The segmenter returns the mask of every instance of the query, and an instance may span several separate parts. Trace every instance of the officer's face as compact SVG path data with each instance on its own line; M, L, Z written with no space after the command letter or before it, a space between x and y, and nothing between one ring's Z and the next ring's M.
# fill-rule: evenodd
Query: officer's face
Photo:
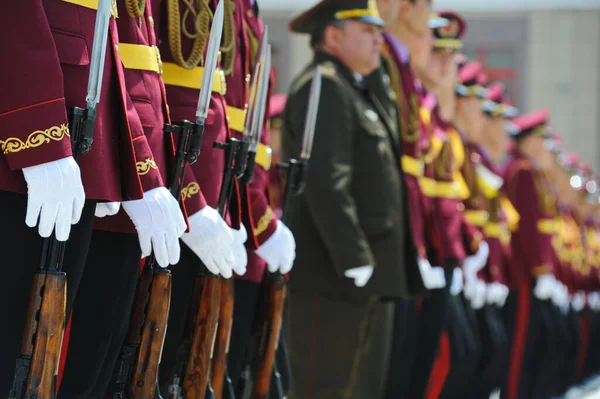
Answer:
M400 0L400 15L401 21L410 31L419 36L427 34L429 30L428 23L432 0Z
M458 102L458 112L460 116L465 122L467 126L465 133L470 141L478 143L481 141L481 137L485 124L485 116L481 110L480 99L475 96L470 96L468 97L459 97Z
M410 58L409 60L411 68L418 74L427 74L426 70L430 64L432 55L433 38L429 33L420 37L414 37L409 48L410 54Z
M337 57L352 71L364 76L369 74L379 67L380 61L382 42L383 44L382 29L374 25L364 23L359 21L349 20L340 28L333 27L328 29L325 36L325 47Z
M486 140L490 145L488 149L492 158L496 162L501 161L508 147L510 140L508 133L505 127L505 119L498 117L486 117L486 125L484 129L484 132L489 140Z
M445 87L449 85L453 85L457 74L457 65L454 60L455 58L455 53L442 50L433 51L428 68L428 77L436 86Z

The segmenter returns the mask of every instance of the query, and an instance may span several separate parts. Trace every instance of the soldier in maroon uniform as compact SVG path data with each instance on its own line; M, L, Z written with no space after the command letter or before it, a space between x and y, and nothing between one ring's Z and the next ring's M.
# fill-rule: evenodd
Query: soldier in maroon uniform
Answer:
M505 320L511 345L511 354L508 377L502 395L507 398L526 398L533 397L537 387L536 380L539 363L544 355L538 341L546 338L547 328L544 321L545 309L550 302L551 295L556 288L556 279L554 278L552 237L554 232L555 202L550 192L544 171L551 167L553 157L544 149L544 139L546 135L547 111L543 110L518 117L511 121L510 131L516 142L516 149L506 170L505 179L506 193L520 215L519 224L511 239L513 257L510 273L513 277L516 289L515 293L510 295L505 306Z
M241 204L242 220L248 232L248 240L246 244L248 259L248 266L246 274L236 273L233 323L228 360L229 374L235 387L240 376L249 341L259 295L260 285L267 268L271 272L287 273L291 270L295 256L295 242L292 233L276 216L269 199L269 176L272 152L269 146L269 132L265 122L256 154L256 164L252 182L242 193ZM224 57L223 61L226 69L227 89L226 98L229 123L233 136L240 139L243 128L243 118L248 100L248 78L252 72L258 54L258 44L262 37L264 29L263 23L259 16L259 9L254 0L226 0L231 2L232 16L232 37L225 36L225 45L232 46L235 50L231 52L230 58ZM272 87L272 78L269 83Z
M421 144L424 134L424 129L420 122L420 85L413 70L425 68L429 61L431 49L430 28L430 4L425 0L408 1L392 0L378 0L380 13L385 22L384 40L382 55L390 86L395 96L398 108L401 146L402 150L401 163L409 213L407 217L411 233L410 238L417 252L417 261L425 288L438 290L446 285L446 277L434 270L427 256L427 242L434 241L429 230L425 228L427 210L429 209L428 198L424 196L419 183L424 171ZM411 390L424 392L429 374L429 359L416 359L417 343L420 333L417 327L419 318L417 300L396 301L395 308L393 336L388 379L385 398L412 397ZM422 367L414 367L416 360L424 362Z

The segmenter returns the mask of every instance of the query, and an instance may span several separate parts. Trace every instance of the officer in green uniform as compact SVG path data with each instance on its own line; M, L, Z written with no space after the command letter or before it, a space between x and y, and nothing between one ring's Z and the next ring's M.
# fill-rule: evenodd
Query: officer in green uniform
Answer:
M322 85L311 160L306 176L304 193L292 203L290 227L296 238L297 250L296 265L290 276L290 348L294 383L292 398L381 398L387 372L389 345L391 338L391 315L381 298L405 298L415 293L415 287L422 287L414 249L408 244L400 162L400 151L396 109L378 98L366 83L366 77L379 68L383 25L374 0L324 0L292 21L289 28L294 32L310 34L315 57L292 83L284 113L282 145L285 159L299 154L309 99L309 88L317 65L322 65ZM412 261L406 260L412 252Z

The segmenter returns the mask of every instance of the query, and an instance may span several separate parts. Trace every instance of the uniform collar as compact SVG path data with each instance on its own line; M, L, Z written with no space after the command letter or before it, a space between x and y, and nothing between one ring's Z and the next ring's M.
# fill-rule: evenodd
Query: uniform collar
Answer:
M334 56L325 52L321 51L316 51L314 57L313 63L316 64L330 62L334 64L338 73L343 76L356 87L361 88L364 86L364 77L358 74L353 72L340 60Z

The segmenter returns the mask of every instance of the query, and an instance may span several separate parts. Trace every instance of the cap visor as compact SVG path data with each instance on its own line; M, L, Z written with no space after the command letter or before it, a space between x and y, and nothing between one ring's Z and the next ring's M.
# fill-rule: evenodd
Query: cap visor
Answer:
M434 29L444 27L448 25L448 20L444 18L440 17L432 17L434 18L430 18L428 22L428 26L430 29Z
M381 18L373 16L364 16L356 19L359 21L367 24L374 25L380 27L384 27L384 22Z

